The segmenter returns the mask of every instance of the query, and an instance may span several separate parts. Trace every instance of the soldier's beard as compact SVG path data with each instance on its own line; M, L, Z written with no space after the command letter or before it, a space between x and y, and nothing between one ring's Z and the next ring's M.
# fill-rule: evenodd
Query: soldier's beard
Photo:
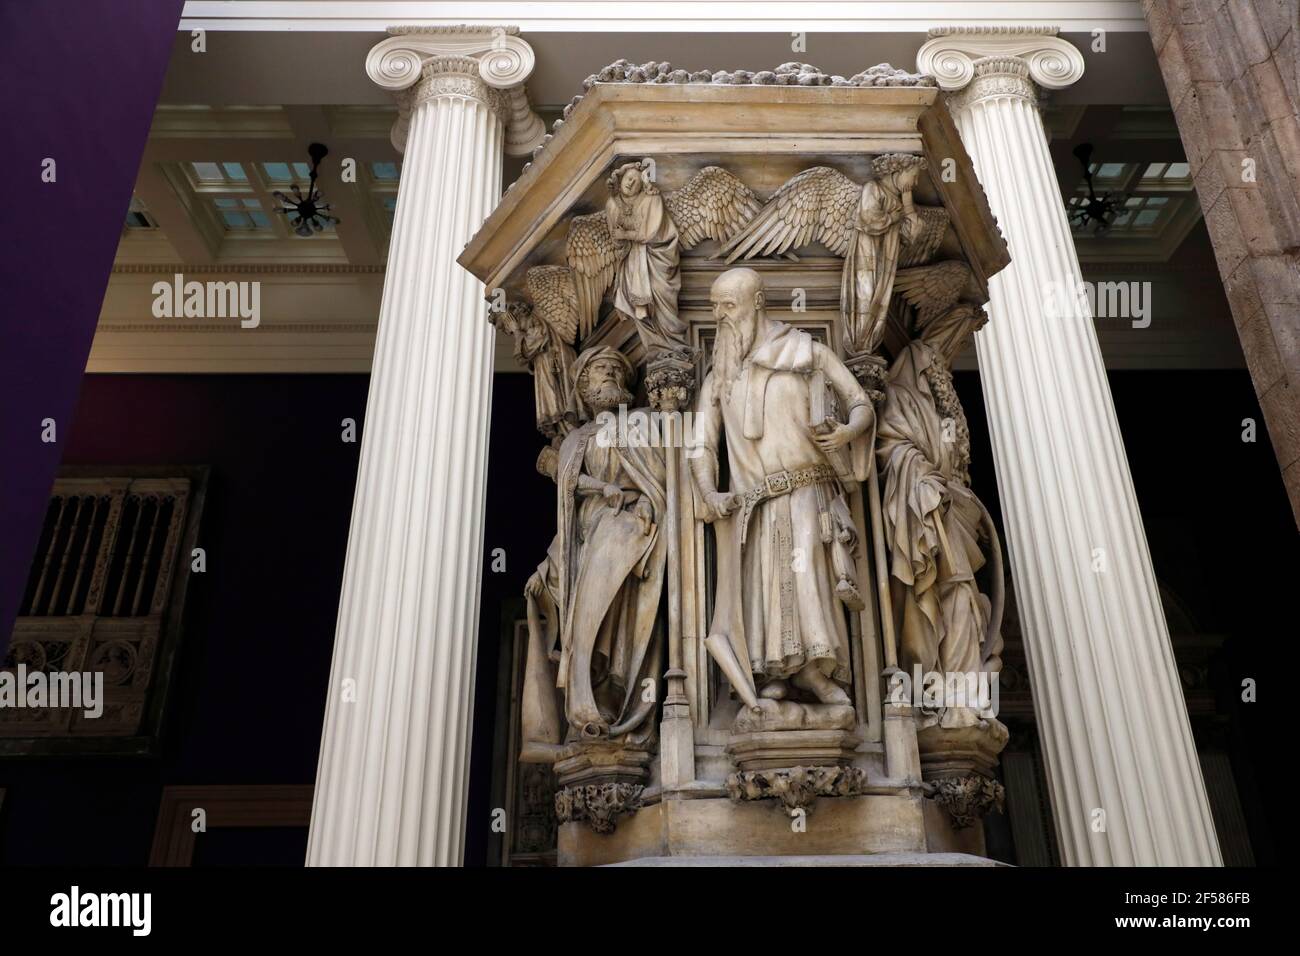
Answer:
M748 355L756 334L756 324L753 316L749 319L737 322L723 321L718 328L714 350L713 363L714 369L718 375L724 388L724 394L729 394L732 387L739 376L744 358Z

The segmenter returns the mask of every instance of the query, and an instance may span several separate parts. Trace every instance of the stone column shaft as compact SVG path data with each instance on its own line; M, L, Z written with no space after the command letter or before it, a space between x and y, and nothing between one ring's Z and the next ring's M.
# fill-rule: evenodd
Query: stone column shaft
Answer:
M1221 860L1140 514L1091 316L1079 292L1082 276L1030 80L1056 88L1077 80L1084 66L1080 54L1055 35L1013 31L977 34L935 33L920 53L921 68L955 90L948 104L1009 245L1012 264L990 280L989 324L975 335L1010 557L1050 790L1063 858L1070 865L1218 865Z
M397 82L411 87L401 95L404 160L378 327L345 568L308 849L308 865L458 865L463 853L483 540L487 447L493 361L493 333L485 315L482 284L455 264L456 255L497 203L510 99L482 79L479 59L455 52L415 58ZM395 41L386 41L388 57L370 74L380 82Z

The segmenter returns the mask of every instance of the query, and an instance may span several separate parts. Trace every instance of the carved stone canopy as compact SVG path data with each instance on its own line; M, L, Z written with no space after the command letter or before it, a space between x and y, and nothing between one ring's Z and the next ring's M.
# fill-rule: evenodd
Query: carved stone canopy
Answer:
M563 265L572 217L601 212L608 197L607 177L622 163L650 158L658 190L666 194L682 188L705 167L717 166L738 179L764 203L791 176L814 166L830 166L861 184L871 178L871 159L887 152L924 155L928 167L915 186L917 203L946 207L951 222L937 259L963 259L969 266L981 301L987 298L987 280L1010 260L970 161L935 85L764 85L753 82L594 82L460 255L458 262L485 283L488 298L534 301L527 279L530 268ZM708 239L683 252L680 308L706 307L709 282L722 265L716 242ZM825 289L808 288L810 298L822 294L838 302L840 261L812 250L800 252L804 277L825 271ZM777 288L773 293L787 297L792 290Z

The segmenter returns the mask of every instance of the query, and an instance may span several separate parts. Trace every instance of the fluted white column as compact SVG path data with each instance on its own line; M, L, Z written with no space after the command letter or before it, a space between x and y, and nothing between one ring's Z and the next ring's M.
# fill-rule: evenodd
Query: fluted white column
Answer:
M1051 797L1063 858L1070 865L1219 865L1221 858L1141 519L1092 319L1079 291L1082 276L1036 103L1035 84L1059 89L1083 75L1083 57L1049 28L933 31L919 55L919 67L952 91L949 107L1010 248L1011 264L990 281L990 320L976 341L1012 569Z
M394 139L405 144L403 167L380 314L347 552L308 848L308 865L456 865L462 863L483 541L485 485L494 337L485 315L482 285L453 261L500 197L503 142L512 110L508 95L488 82L492 70L510 66L456 48L448 54L428 47L440 37L423 33L415 50L400 36L379 45L366 65L373 79L400 92L401 120Z

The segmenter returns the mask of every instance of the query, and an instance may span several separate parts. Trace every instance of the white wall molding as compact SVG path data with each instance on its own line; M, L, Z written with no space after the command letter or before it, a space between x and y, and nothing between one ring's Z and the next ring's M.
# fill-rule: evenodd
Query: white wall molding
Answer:
M180 25L181 30L383 32L395 24L442 28L470 22L492 25L515 25L528 33L622 31L669 32L923 32L938 24L966 25L1041 22L1056 23L1064 32L1090 32L1094 29L1122 32L1147 32L1140 3L1133 0L942 0L922 4L903 0L865 4L851 0L710 0L659 0L652 4L630 0L607 2L501 2L494 0L463 2L373 2L369 0L246 0L237 4L214 0L188 0Z

